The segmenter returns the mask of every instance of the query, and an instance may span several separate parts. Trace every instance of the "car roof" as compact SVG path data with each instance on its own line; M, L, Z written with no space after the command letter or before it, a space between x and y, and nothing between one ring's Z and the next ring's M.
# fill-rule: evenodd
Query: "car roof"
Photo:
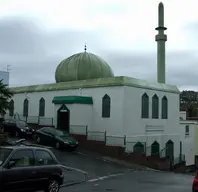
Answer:
M26 149L37 150L50 151L48 148L33 146L1 146L0 148L3 149L1 148L5 149L18 150L22 149Z

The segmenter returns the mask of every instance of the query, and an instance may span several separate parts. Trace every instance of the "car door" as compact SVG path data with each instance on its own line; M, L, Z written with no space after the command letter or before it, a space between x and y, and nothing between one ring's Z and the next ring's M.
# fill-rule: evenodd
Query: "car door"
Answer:
M55 167L57 163L55 162L53 158L50 154L50 153L44 150L38 149L36 150L35 151L35 170L36 174L35 175L35 179L37 182L37 186L45 187L47 185L48 181L51 176L51 175L55 174Z
M4 132L9 132L10 133L9 125L10 121L11 120L6 119L8 120L6 120L3 122L3 126Z
M22 150L17 150L10 158L6 163L2 171L2 186L4 191L16 191L31 190L34 186L34 181L35 183L34 176L35 173L34 168L34 155L32 150L28 149L20 149ZM13 166L10 167L8 166L9 162L14 162Z
M46 144L51 146L54 138L53 134L47 129L46 129L44 130L43 131L43 135L45 143Z
M15 134L16 130L16 122L14 120L10 120L9 122L9 126L7 127L9 127L9 131L11 134Z

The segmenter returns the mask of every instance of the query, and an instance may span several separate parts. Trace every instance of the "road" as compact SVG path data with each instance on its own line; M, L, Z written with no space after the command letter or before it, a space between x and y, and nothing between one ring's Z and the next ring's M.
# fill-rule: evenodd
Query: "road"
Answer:
M129 192L133 191L142 192L192 192L191 188L192 180L192 176L181 175L172 173L152 172L148 171L150 172L126 172L124 175L115 177L116 178L110 178L105 180L92 182L88 182L84 184L73 186L66 188L62 188L60 192L78 192L76 191L83 192L87 192L89 191L102 192L106 191Z
M53 149L54 152L59 161L64 165L73 167L81 170L87 172L87 181L80 184L67 187L61 188L60 192L93 192L115 191L122 192L133 192L131 191L140 192L191 192L193 177L192 175L180 174L173 173L167 172L161 172L152 170L148 170L145 168L137 166L133 169L126 166L104 161L97 158L100 156L90 155L83 155L82 153L74 152L59 151L55 149ZM65 184L70 184L75 182L79 182L83 180L84 175L75 171L66 171L65 174Z
M191 188L193 179L193 176L183 174L179 174L167 172L160 172L152 170L148 170L144 168L130 169L128 167L119 165L114 163L106 162L98 159L94 156L90 157L90 156L83 155L76 153L63 152L55 151L57 157L64 165L72 166L87 172L88 176L87 182L61 189L60 192L77 192L75 191L84 192L93 191L97 192L110 191L118 191L129 192L133 191L142 192L179 192L192 192ZM75 181L79 181L83 179L83 175L74 171L66 173L67 183Z

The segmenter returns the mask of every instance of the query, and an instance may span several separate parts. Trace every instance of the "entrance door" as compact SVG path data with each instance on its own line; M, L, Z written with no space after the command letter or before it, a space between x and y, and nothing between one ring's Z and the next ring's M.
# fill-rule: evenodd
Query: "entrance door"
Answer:
M68 108L64 105L63 104L59 110L58 109L57 116L57 128L62 129L66 130L65 131L69 132L69 122L70 112Z

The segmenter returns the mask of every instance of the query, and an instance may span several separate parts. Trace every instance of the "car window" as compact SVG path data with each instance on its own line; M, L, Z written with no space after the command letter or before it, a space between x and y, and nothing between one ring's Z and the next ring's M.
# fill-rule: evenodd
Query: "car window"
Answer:
M15 123L15 121L13 120L9 120L9 123Z
M55 135L60 136L60 137L63 136L68 136L70 135L66 132L61 130L55 130Z
M0 165L2 165L6 160L11 153L12 151L12 149L2 148L0 148Z
M16 124L19 126L26 127L27 125L25 121L16 121Z
M36 164L39 165L48 165L55 164L55 162L50 154L51 153L49 153L46 151L40 150L36 150L35 155Z
M7 119L3 122L8 123L11 121L8 119Z
M13 167L29 166L33 165L34 163L34 158L33 151L31 150L21 150L16 152L15 152L11 158L10 161L14 161L15 162Z
M52 128L45 128L44 132L49 134L54 135L55 134L55 130Z

